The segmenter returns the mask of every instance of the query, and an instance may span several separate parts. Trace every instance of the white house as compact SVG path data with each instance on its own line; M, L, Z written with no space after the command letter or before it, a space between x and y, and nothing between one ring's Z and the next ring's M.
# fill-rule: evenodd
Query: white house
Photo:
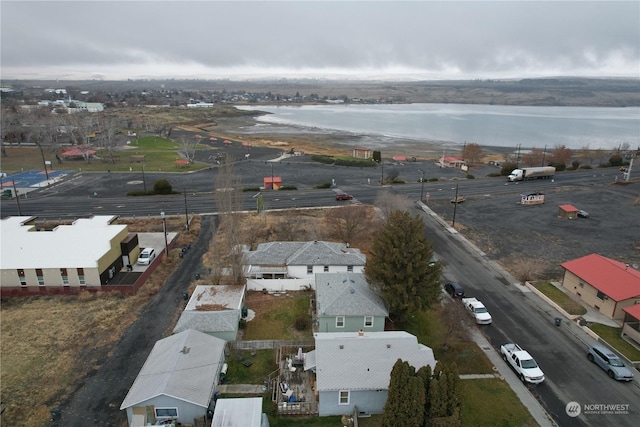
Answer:
M174 328L173 333L178 333L190 329L194 329L227 341L235 341L237 336L240 321L245 297L245 286L223 285L212 286L198 285Z
M36 217L17 216L0 219L0 286L3 290L13 288L26 291L38 291L49 287L62 288L100 287L105 284L126 265L137 258L140 251L137 234L129 233L127 224L114 224L118 216L98 216L77 219L70 225L60 225L51 230L39 231L36 225Z
M157 341L121 405L120 410L126 410L129 427L141 427L155 424L163 420L172 420L184 424L194 424L194 419L206 415L212 404L221 369L224 363L224 355L225 341L195 330L188 330Z
M260 244L255 251L245 251L243 258L243 266L248 290L261 290L265 289L277 291L290 290L315 289L315 274L323 272L331 273L344 272L362 273L366 262L366 257L357 248L351 248L348 244L323 241L311 241L307 242L272 242Z
M314 333L316 348L305 356L305 370L315 370L318 396L318 412L320 416L340 415L353 413L356 406L359 412L374 414L382 413L387 398L392 368L398 359L405 361L417 369L429 365L434 368L436 363L433 352L429 347L419 344L415 336L403 331L389 331L385 332L358 332Z

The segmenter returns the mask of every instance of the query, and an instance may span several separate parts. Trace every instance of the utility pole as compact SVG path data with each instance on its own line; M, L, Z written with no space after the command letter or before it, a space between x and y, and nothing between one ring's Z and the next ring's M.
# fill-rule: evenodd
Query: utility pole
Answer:
M19 216L22 216L21 208L20 204L19 197L15 184L15 183L14 179L12 182L13 184L13 188L16 199L18 210Z
M37 143L38 146L40 150L42 159L47 181L47 186L51 185L50 184L49 182L49 178L46 161L44 155L43 149L41 144L39 143Z
M144 190L146 194L147 191L146 182L145 178L144 169L144 164L142 164L142 175Z
M455 228L455 223L456 213L458 202L458 183L456 183L456 189L454 201L454 210L453 214L452 227Z
M545 145L544 148L542 160L542 162L541 166L544 166L544 162L546 155L546 149L547 145Z
M421 188L420 197L420 201L422 201L424 192L424 173L422 170L418 170L419 173L420 171L421 177Z
M186 226L186 230L189 231L189 220L188 215L187 200L186 189L183 190L184 198L185 214Z

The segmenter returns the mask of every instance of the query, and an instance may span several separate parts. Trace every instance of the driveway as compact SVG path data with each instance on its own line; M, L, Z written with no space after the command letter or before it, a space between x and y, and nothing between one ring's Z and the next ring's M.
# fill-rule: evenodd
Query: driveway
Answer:
M148 302L141 312L137 320L125 332L120 340L114 347L111 354L105 354L98 370L88 376L78 390L74 392L70 400L60 406L60 418L49 423L53 427L80 426L127 426L126 412L120 410L120 406L154 345L157 341L170 335L177 318L184 307L182 292L186 291L196 272L200 271L202 255L207 251L215 225L216 218L212 216L203 216L200 233L197 240L182 260L176 271L171 275L155 297Z

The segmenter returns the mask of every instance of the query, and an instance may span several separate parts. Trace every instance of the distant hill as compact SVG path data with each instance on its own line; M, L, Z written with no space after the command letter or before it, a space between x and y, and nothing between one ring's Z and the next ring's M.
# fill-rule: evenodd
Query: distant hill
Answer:
M182 93L188 92L192 98L205 93L265 93L281 95L286 98L314 96L317 100L343 98L348 102L371 103L446 103L543 106L590 106L617 107L640 106L640 79L556 77L552 78L505 80L390 82L307 80L249 81L209 80L183 80L69 81L3 80L1 86L24 91L71 87L92 92L111 92L143 91L150 94L170 91ZM296 103L306 103L298 98Z

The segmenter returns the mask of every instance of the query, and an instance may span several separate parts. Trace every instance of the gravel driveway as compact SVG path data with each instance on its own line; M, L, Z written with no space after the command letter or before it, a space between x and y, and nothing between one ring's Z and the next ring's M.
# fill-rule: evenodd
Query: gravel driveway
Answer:
M126 412L120 410L120 406L149 354L155 342L170 335L177 318L185 306L181 293L186 291L196 272L200 271L202 256L207 251L215 225L215 217L205 216L202 220L200 233L197 240L186 254L174 274L170 276L154 298L148 302L141 312L139 317L125 332L110 354L105 356L103 363L97 371L87 377L82 385L73 395L71 399L60 406L61 415L59 419L53 421L49 424L56 427L71 426L127 426Z

